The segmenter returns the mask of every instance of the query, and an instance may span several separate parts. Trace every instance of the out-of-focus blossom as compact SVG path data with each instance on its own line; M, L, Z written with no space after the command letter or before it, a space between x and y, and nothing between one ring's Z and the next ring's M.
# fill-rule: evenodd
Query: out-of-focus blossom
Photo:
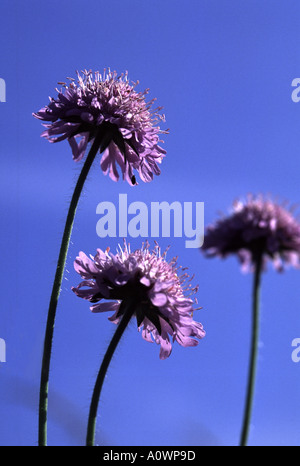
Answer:
M232 210L229 215L221 217L214 224L207 227L202 248L203 253L208 257L218 256L224 258L230 254L236 254L241 262L243 271L252 271L255 263L259 256L263 258L264 269L268 260L272 262L275 269L281 271L287 266L300 267L300 223L294 216L291 210L287 209L285 205L280 205L261 195L257 196L249 195L245 201L235 201Z

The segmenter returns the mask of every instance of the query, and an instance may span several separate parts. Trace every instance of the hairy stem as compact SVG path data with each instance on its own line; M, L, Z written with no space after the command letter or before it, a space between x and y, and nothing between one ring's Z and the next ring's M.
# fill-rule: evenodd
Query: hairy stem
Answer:
M98 134L95 138L77 181L70 204L68 212L60 249L54 281L49 306L45 333L43 354L40 385L39 414L39 446L47 446L47 422L48 400L48 392L50 364L53 336L57 305L68 251L74 219L79 199L88 174L99 148L100 142L102 135Z
M255 261L255 267L253 287L252 298L252 332L251 349L249 369L246 401L244 413L244 417L240 442L240 446L246 446L248 441L253 403L255 387L255 382L258 352L259 332L259 318L260 296L260 287L262 267L263 258L260 254Z
M130 300L124 300L121 305L124 309L123 311L124 313L122 319L118 325L113 337L105 354L97 377L91 401L88 421L86 441L86 446L94 446L95 440L95 436L96 420L99 401L100 396L104 380L111 360L116 349L127 326L134 312L135 307L133 302Z

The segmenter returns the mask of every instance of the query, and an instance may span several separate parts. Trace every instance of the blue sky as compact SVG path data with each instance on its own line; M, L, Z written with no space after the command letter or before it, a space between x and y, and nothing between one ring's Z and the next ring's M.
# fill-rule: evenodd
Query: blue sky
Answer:
M149 98L157 97L158 105L163 105L170 134L164 138L167 155L163 162L161 175L149 184L141 183L133 188L122 182L114 183L102 173L97 158L88 178L76 217L59 304L55 331L49 395L49 445L83 445L90 398L98 367L114 330L106 315L93 315L85 302L76 298L69 288L81 280L73 269L73 261L80 250L93 254L97 247L115 249L122 238L99 238L96 233L96 206L103 201L117 202L119 193L128 194L128 203L139 200L149 205L153 201L204 202L205 224L215 221L220 211L227 211L234 199L250 192L270 193L278 199L299 205L300 143L300 104L292 101L292 80L300 76L300 6L298 1L213 0L91 1L2 1L0 8L0 77L6 81L6 102L0 102L1 205L2 287L0 335L6 342L6 362L0 364L0 445L36 445L39 380L43 340L48 304L63 227L68 206L81 165L73 162L67 141L52 146L40 137L42 126L31 114L46 104L49 96L54 96L57 83L83 69L102 70L109 67L119 73L128 70L130 79L140 82L138 89L150 88ZM202 307L197 316L208 333L196 348L183 348L175 344L171 358L159 361L159 348L142 340L133 322L127 331L113 360L105 383L99 409L97 443L108 445L238 445L245 392L250 337L252 276L241 274L236 258L205 260L198 250L185 248L185 238L159 238L162 248L171 245L170 255L178 256L181 264L189 268L199 286L198 300ZM300 365L291 361L292 339L300 337L299 308L299 271L292 270L279 274L270 269L263 275L260 352L250 445L300 445ZM132 248L139 248L143 238L130 239Z

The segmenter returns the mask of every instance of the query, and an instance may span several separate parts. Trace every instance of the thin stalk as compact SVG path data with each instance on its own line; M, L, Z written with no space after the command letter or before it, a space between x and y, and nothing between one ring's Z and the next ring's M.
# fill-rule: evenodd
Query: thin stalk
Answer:
M246 401L244 413L244 417L240 442L240 446L246 446L248 441L253 403L255 387L255 383L257 363L259 336L259 318L260 298L261 278L263 258L260 254L255 261L254 282L253 281L252 301L252 332L251 349L249 369Z
M43 355L41 372L40 387L39 412L39 446L47 446L47 422L49 373L53 335L58 300L69 246L74 219L79 199L85 182L100 145L102 135L99 133L95 138L77 181L70 204L68 212L60 249L54 281L49 306L45 333Z
M95 436L96 420L99 401L102 388L105 377L111 360L116 349L127 326L134 312L134 305L128 300L125 304L124 300L120 306L124 306L124 313L122 319L118 325L116 330L110 343L105 354L99 370L94 388L90 406L87 430L86 441L86 446L94 446L95 440Z

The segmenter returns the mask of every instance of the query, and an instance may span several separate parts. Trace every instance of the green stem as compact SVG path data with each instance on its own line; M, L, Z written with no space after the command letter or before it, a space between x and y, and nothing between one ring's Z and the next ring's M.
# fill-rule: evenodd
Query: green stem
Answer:
M99 370L94 389L91 401L88 421L86 441L86 446L94 446L95 438L96 419L99 401L100 396L103 384L110 362L124 332L134 312L135 307L132 302L128 301L123 301L121 305L123 307L124 305L124 313L122 319L118 325L112 339L106 352Z
M252 302L252 335L251 350L248 380L246 401L244 413L244 418L240 442L240 446L246 446L248 441L251 417L254 395L258 352L259 332L259 317L260 295L260 286L263 258L260 254L255 261L255 267L253 287Z
M48 399L48 394L49 374L51 353L56 311L66 260L76 210L83 186L98 150L102 136L99 132L95 138L80 174L72 197L66 221L60 249L54 281L49 305L44 342L44 346L42 364L40 386L39 413L39 446L47 446L47 421Z

